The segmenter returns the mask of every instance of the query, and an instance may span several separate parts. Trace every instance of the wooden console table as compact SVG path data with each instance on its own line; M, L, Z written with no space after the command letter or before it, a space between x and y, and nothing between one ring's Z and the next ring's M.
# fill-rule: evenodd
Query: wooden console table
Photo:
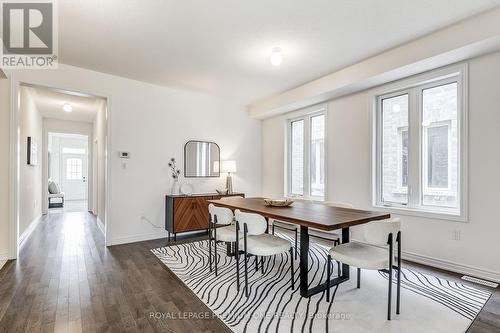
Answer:
M216 193L203 193L205 194L182 195L166 195L165 224L165 228L168 232L168 240L170 240L172 234L175 242L177 233L180 233L194 231L208 231L208 223L209 219L208 204L207 200L217 200L226 197L245 197L245 194L241 193L235 193L224 195L220 195Z

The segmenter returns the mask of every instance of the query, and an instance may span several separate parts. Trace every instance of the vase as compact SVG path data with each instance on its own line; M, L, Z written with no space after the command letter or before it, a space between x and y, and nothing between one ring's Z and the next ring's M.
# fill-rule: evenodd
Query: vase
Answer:
M178 195L180 191L180 186L179 181L178 179L174 179L174 183L172 184L171 191L171 195Z

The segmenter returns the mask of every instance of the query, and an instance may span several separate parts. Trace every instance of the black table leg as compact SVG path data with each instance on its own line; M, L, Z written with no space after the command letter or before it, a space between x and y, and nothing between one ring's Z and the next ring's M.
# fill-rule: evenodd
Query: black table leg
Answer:
M302 226L300 228L300 290L301 296L307 298L324 291L327 289L328 282L325 282L313 288L309 289L308 274L308 264L309 242L308 227ZM350 276L350 270L349 265L343 264L342 268L342 272L341 276L333 279L329 282L330 287L340 284L349 280ZM349 228L342 228L342 243L346 243L349 242Z
M349 228L343 228L342 231L342 243L349 243L350 241L350 233ZM342 264L342 273L341 277L345 277L348 281L350 277L350 266L346 264Z
M300 226L300 285L300 293L302 297L309 297L308 292L308 262L309 244L309 240L308 227L304 226Z

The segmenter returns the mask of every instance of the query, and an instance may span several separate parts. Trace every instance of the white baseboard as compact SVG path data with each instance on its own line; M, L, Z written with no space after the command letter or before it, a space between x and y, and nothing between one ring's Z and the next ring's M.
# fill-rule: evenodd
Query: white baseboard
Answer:
M425 256L414 253L403 251L402 258L406 260L434 267L446 270L487 280L495 282L500 283L500 272L496 272L466 265L450 261L443 260L427 256Z
M162 232L151 233L145 234L141 234L129 236L113 238L110 245L117 245L131 243L157 239L163 238L167 238L167 230Z
M500 283L500 272L496 272L466 265L450 261L435 258L418 254L411 252L406 251L402 251L402 259L421 264L461 274L468 275L486 280L495 282ZM368 244L358 240L353 240L360 243Z
M105 234L105 226L103 222L101 221L99 217L97 217L97 225L99 229L100 229L103 234L104 236Z
M2 268L9 259L8 253L0 253L0 269Z
M38 225L40 223L42 216L42 214L41 214L33 220L25 231L19 237L19 248L21 248L26 240L27 240Z

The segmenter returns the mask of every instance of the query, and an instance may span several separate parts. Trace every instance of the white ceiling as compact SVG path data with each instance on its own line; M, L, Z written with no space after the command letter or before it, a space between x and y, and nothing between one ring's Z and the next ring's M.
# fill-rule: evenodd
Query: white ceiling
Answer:
M306 0L256 0L246 1L224 0L209 1L195 0L105 0L59 1L59 46L60 62L162 85L193 89L233 99L247 105L266 97L292 88L439 29L470 16L477 14L500 4L500 0ZM269 64L269 54L274 46L282 47L285 59L282 66L274 67Z
M27 92L31 95L36 106L42 117L55 119L85 122L93 122L98 111L105 100L99 98L81 95L79 94L37 87L25 87ZM63 110L63 106L66 102L73 107L73 111L68 113Z

